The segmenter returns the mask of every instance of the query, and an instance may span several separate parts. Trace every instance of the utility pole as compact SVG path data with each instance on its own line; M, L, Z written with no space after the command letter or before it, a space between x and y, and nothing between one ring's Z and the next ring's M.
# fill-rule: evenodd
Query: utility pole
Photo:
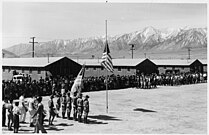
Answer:
M28 43L32 43L32 57L36 56L35 55L34 48L34 44L39 42L34 42L35 37L31 37L32 40L33 41Z
M49 53L47 53L48 59L48 64L49 62Z
M5 54L6 53L1 54L3 55L2 58L4 58Z
M146 57L146 53L144 53L145 59Z
M77 57L77 63L79 59L79 56L75 56Z
M190 59L190 53L191 49L192 48L188 47L188 59Z
M132 60L133 58L133 50L136 50L134 48L134 44L128 44L131 45L131 49L130 49L132 52Z

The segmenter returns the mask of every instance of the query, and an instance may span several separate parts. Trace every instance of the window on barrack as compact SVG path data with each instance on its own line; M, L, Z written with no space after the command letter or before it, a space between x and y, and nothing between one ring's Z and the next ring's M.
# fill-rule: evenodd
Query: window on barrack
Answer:
M24 68L22 68L22 73L24 73Z
M41 74L41 70L39 68L37 72L39 73L37 74Z
M32 69L30 67L29 72L30 73L32 73Z

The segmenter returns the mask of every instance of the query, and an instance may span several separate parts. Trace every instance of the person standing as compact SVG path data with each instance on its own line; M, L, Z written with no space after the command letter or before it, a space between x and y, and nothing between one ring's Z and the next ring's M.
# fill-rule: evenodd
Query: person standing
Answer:
M19 108L21 112L20 119L20 123L25 123L26 115L26 109L25 102L24 95L21 95L19 98Z
M58 99L57 97L56 105L57 117L59 117L60 106L61 106L60 100L61 98L59 93L58 95Z
M39 131L40 129L42 133L47 133L43 126L43 119L44 107L42 103L41 104L42 100L42 98L40 95L37 99L38 103L38 107L33 117L32 118L36 117L37 118L35 126L35 133L39 133Z
M89 96L87 95L86 94L83 104L84 118L84 123L87 124L87 119L89 111L89 101L88 100Z
M64 81L61 85L61 95L65 95L66 89L65 91L65 86Z
M61 98L61 104L62 116L63 120L65 118L66 108L66 97L64 93Z
M79 122L83 121L81 120L83 109L83 103L82 94L79 94L77 101L77 106L78 118L78 122Z
M75 91L73 98L72 97L73 109L73 118L75 122L77 119L77 95Z
M2 106L2 126L5 127L6 127L6 123L5 125L6 121L6 107L5 107L8 101L5 99L4 100Z
M14 103L15 105L12 111L13 113L13 117L14 129L14 133L18 133L19 125L19 115L21 115L21 112L18 106L19 104L19 102L16 102Z
M34 119L32 119L32 117L35 113L36 109L35 111L35 100L36 100L34 95L31 99L30 97L28 101L29 105L28 110L30 115L29 119L30 125L30 127L34 127L34 123L33 125Z
M8 116L7 114L8 118L8 125L7 123L8 127L8 130L12 130L13 118L13 114L12 109L13 111L13 104L12 106L13 100L9 100L11 101L8 103Z
M48 100L49 114L49 125L53 125L53 121L55 117L56 113L54 111L54 104L53 100L54 96L52 95L51 94L49 101Z
M56 85L57 84L53 83L52 88L52 93L51 91L52 95L55 95L56 89Z
M67 115L67 119L70 120L70 116L72 107L72 100L70 96L70 91L69 93L68 91L66 100L67 106L66 107Z

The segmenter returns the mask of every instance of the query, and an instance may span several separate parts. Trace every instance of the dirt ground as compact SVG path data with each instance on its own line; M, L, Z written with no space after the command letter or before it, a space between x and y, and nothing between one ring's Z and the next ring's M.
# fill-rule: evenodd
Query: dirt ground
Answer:
M70 120L59 118L55 118L54 126L48 126L48 121L46 120L44 126L48 133L74 133L72 134L78 133L82 134L91 133L100 133L105 134L110 133L115 134L119 134L123 133L128 134L147 134L145 133L154 134L173 134L171 133L180 134L207 134L207 83L198 84L181 86L160 86L156 89L141 89L131 88L119 90L108 90L108 102L109 106L108 113L106 113L106 91L83 93L90 95L90 103L89 124L78 123L77 121ZM27 117L26 124L21 124L19 133L32 133L34 128L30 128L28 122L28 112ZM47 109L47 101L50 97L44 97L43 102L45 106L45 109ZM6 127L3 127L2 132L5 133L13 133L12 131L8 131Z

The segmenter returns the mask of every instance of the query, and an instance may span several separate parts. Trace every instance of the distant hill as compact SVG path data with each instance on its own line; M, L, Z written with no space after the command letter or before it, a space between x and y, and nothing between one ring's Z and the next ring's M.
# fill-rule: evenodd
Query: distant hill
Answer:
M7 58L16 58L19 57L15 54L4 49L2 49L2 57Z
M111 54L113 58L118 58L122 57L129 58L131 57L130 44L135 44L134 56L135 58L146 57L165 58L169 57L186 58L188 54L188 48L191 48L191 57L200 58L207 58L207 28L188 28L188 27L176 29L171 28L159 30L152 27L146 27L144 29L130 33L113 36L112 37L108 36L108 43L110 48ZM65 56L81 58L91 58L93 54L95 58L100 57L104 49L105 37L92 37L90 38L84 38L64 40L60 39L61 40L55 40L47 42L42 42L35 45L35 53L37 57L43 56L47 56L47 52L52 56ZM19 44L5 49L21 57L31 57L31 44Z

